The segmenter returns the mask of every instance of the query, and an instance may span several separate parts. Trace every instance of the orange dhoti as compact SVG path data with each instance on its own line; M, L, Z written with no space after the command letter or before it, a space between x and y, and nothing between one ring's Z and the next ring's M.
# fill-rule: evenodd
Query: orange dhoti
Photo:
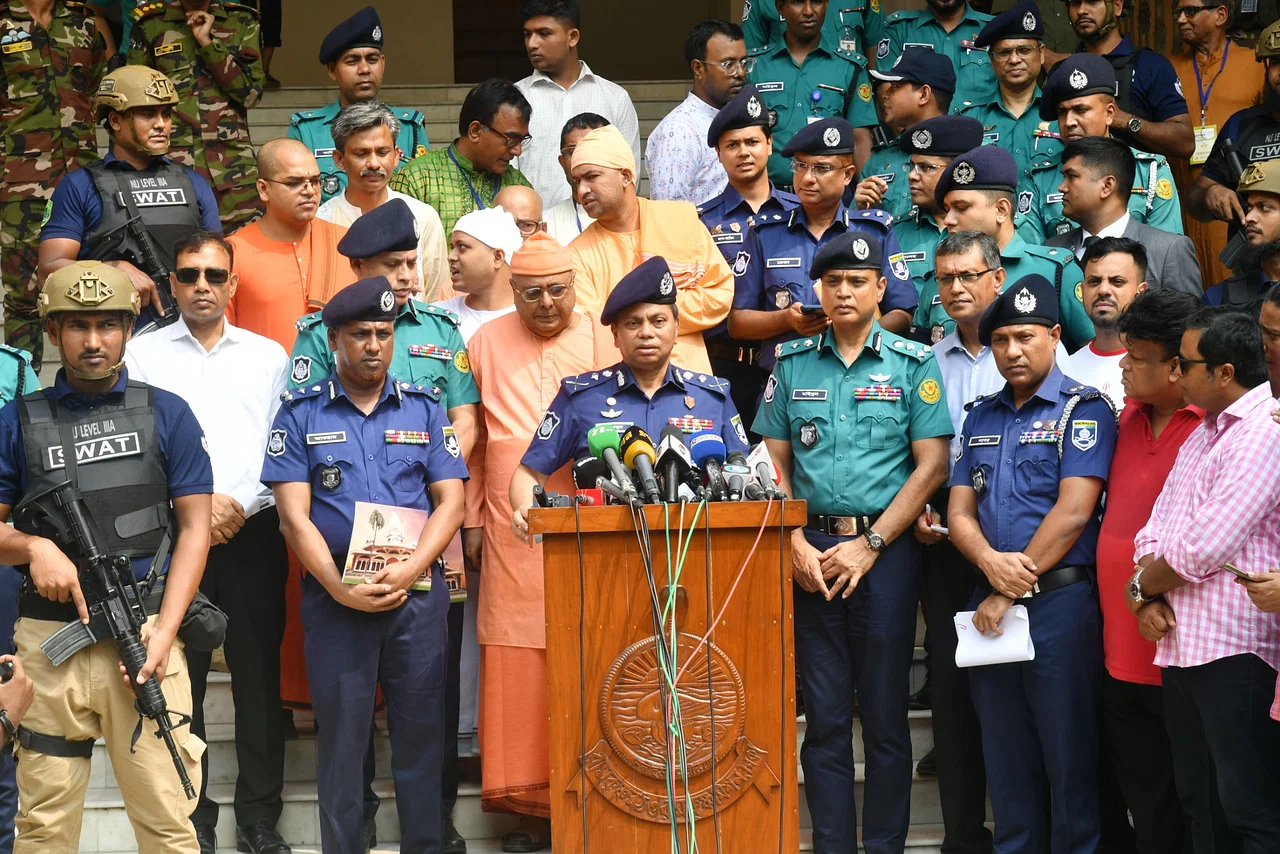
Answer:
M482 782L481 803L484 810L550 817L549 776L549 733L546 650L542 649L481 644L479 723Z

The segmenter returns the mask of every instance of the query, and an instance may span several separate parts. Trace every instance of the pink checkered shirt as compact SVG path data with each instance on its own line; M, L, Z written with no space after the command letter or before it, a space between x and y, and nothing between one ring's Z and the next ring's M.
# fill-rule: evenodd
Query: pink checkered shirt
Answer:
M1193 667L1238 654L1253 653L1280 670L1280 613L1265 613L1256 608L1234 576L1219 567L1226 561L1248 572L1276 571L1280 566L1280 426L1270 418L1277 405L1266 382L1244 395L1216 418L1208 415L1184 443L1146 526L1135 537L1135 561L1150 553L1162 558L1189 583L1164 594L1175 614L1176 626L1158 643L1156 666Z

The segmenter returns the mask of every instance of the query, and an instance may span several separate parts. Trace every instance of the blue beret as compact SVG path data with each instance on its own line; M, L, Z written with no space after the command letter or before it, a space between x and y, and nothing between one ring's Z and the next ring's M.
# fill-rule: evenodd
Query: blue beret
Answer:
M979 325L979 342L984 346L990 346L992 333L995 329L1010 325L1037 324L1052 327L1059 324L1058 296L1054 286L1049 280L1037 273L1023 277L1005 288L985 311Z
M1010 152L1003 148L983 145L957 156L945 169L939 179L935 191L935 203L939 209L945 209L943 202L947 193L952 190L1002 190L1015 193L1018 184L1019 172L1016 160Z
M605 325L612 325L624 310L641 303L674 305L676 301L674 280L665 259L660 256L653 256L622 277L610 293L601 313L600 320Z
M922 85L927 85L936 90L952 93L956 91L956 75L954 67L949 57L926 46L905 48L890 69L882 71L876 70L870 71L871 76L878 82L895 82L906 81Z
M709 127L707 135L707 145L713 148L717 146L720 137L725 131L757 126L763 128L768 136L776 119L776 114L766 107L763 99L754 85L748 84L717 113Z
M898 139L898 146L901 151L910 154L953 157L983 145L983 126L979 120L966 116L944 115L929 118L907 128Z
M321 318L326 328L337 328L350 321L394 321L397 315L395 295L386 276L377 276L360 280L338 291L323 308Z
M1060 102L1094 94L1108 94L1115 96L1117 92L1117 81L1114 68L1106 58L1085 52L1071 54L1059 63L1048 77L1042 91L1039 109L1040 119L1047 121L1057 120L1057 108Z
M377 12L371 5L362 9L336 26L324 39L320 47L319 60L321 64L336 62L346 50L358 47L372 47L381 49L383 45L383 32Z
M807 125L797 131L781 152L782 157L791 157L797 153L820 155L853 154L855 146L853 126L846 120L839 118L827 118Z
M408 205L403 199L393 198L356 219L337 245L338 252L348 258L361 259L372 258L385 252L417 250L420 233L420 228Z
M826 271L835 270L881 269L883 260L882 241L868 235L861 231L853 231L840 234L825 243L816 254L808 272L809 279L819 280Z
M988 48L997 41L1005 39L1030 39L1041 40L1044 33L1044 24L1038 7L1034 0L1023 0L1023 2L993 18L979 33L974 41L975 45L980 48Z

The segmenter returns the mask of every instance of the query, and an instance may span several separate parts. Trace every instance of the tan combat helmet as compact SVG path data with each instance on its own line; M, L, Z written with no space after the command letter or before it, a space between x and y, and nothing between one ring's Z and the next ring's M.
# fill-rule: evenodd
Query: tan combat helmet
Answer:
M1255 54L1257 59L1261 61L1274 57L1280 57L1280 20L1277 20L1261 32L1255 47Z
M1238 187L1238 193L1243 194L1261 192L1280 195L1280 159L1253 162L1247 166L1242 174Z
M38 306L40 317L72 312L124 312L132 319L125 324L126 338L141 310L141 299L128 274L103 262L93 261L77 261L59 269L48 276L41 291ZM124 347L116 364L98 371L86 371L68 364L64 349L60 347L60 360L68 373L80 379L94 381L109 378L118 372L124 364Z
M138 65L126 65L106 75L101 81L95 97L95 104L101 117L103 109L122 111L135 107L161 105L177 105L179 100L176 90L170 79L158 70Z

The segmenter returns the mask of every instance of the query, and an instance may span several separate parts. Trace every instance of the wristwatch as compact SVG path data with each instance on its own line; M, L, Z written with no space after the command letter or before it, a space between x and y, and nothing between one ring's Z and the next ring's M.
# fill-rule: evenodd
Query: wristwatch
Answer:
M1133 134L1140 132L1142 125L1142 120L1135 116L1128 121L1127 126L1128 131Z
M4 709L0 709L0 725L2 725L8 737L10 747L17 745L18 741L18 728L14 725Z
M1130 580L1128 586L1128 592L1129 598L1140 605L1144 605L1151 601L1154 597L1148 598L1143 595L1141 584L1141 575L1146 567L1137 566Z
M873 530L869 529L866 533L866 537L869 547L876 552L883 552L887 547L887 543L884 538Z

